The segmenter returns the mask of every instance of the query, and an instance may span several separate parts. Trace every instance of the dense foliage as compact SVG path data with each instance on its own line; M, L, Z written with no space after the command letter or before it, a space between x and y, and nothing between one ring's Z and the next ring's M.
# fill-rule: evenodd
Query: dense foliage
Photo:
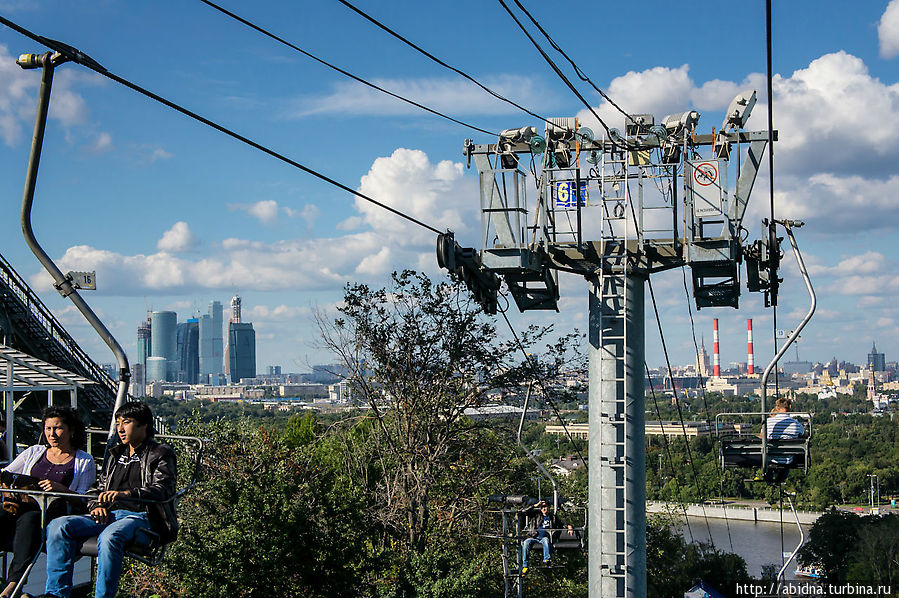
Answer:
M895 588L899 581L899 515L893 514L878 516L861 517L853 513L833 509L821 516L810 530L809 539L797 555L802 564L819 566L828 583L839 584L849 582L885 584Z

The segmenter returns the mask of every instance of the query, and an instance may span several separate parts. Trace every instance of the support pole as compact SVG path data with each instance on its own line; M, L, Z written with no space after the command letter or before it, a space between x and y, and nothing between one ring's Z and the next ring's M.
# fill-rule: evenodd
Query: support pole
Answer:
M590 279L589 310L589 498L589 553L588 578L590 598L643 598L646 594L646 561L644 376L645 358L644 333L644 290L645 276L633 273L613 274Z

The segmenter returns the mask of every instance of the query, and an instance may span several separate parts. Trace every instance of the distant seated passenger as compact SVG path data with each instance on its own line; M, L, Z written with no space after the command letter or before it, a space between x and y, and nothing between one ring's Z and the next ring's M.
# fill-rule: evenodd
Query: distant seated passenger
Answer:
M774 407L771 412L771 416L767 420L767 439L772 440L783 440L800 438L805 435L805 429L801 422L789 415L791 408L791 401L784 397L778 398ZM764 436L760 433L760 437Z

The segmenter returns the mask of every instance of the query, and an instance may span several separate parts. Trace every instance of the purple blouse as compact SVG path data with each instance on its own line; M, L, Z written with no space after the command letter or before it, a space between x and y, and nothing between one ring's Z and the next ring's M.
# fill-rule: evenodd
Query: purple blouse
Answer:
M67 487L71 484L74 477L75 458L64 464L55 464L50 461L45 453L40 459L31 469L30 475L40 479L45 479L63 484Z

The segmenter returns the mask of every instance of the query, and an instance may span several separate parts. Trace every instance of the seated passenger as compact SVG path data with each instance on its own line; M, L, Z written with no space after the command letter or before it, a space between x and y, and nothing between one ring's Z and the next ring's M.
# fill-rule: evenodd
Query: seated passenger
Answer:
M42 412L43 443L31 446L18 455L3 471L31 476L40 480L37 484L39 489L48 492L85 493L95 481L96 474L94 460L90 455L82 450L86 442L85 426L74 409L67 407L49 407ZM0 594L0 598L8 598L41 547L41 513L37 503L21 494L7 493L0 515L0 536L7 545L11 544L13 556L7 575L7 584ZM47 520L72 512L84 512L82 501L76 499L76 502L56 501L48 509Z
M774 407L771 412L772 415L767 419L767 439L772 440L782 440L799 438L805 435L805 430L803 424L788 414L791 409L791 401L783 396L777 399ZM759 437L763 437L762 432Z
M792 405L790 400L784 397L779 397L776 402L771 412L771 416L767 418L766 427L767 435L764 431L760 433L760 437L765 437L769 440L787 440L799 438L805 436L805 429L801 422L789 415ZM781 463L770 459L763 478L766 482L780 484L787 478L789 473L789 463Z
M73 588L73 569L80 547L87 538L98 536L98 550L95 598L112 598L116 596L125 548L132 542L140 539L139 529L150 529L159 534L163 543L174 540L177 532L177 522L172 502L157 504L128 500L134 498L162 501L172 498L176 488L176 458L171 448L155 441L151 411L143 401L123 404L115 414L116 428L120 443L109 450L98 485L89 492L96 498L88 503L89 516L69 516L56 519L50 524L47 534L47 577L44 598L69 598Z
M551 546L554 538L564 525L555 513L550 512L551 506L543 500L523 511L526 518L526 529L529 537L524 542L522 548L522 575L528 572L528 554L532 545L539 543L543 548L543 564L549 564L551 559ZM566 525L568 531L573 531L572 525Z

